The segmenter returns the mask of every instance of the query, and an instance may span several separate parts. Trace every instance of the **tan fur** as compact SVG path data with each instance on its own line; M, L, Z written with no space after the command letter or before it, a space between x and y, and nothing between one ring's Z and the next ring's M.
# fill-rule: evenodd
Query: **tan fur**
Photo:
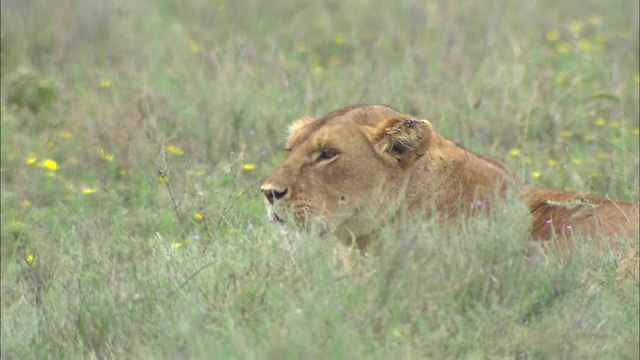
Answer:
M293 134L297 132L302 128L308 125L312 122L313 122L313 118L312 118L308 116L304 116L290 125L289 128L288 134L288 138L291 138Z
M496 201L500 203L509 190L519 193L531 211L532 238L545 241L555 239L553 243L562 249L572 249L571 239L578 234L597 243L605 237L620 237L637 243L639 217L637 204L593 195L584 195L529 187L519 179L500 161L478 155L458 145L434 131L428 120L417 120L383 105L364 105L343 108L315 121L306 117L293 124L287 143L288 155L260 188L267 198L267 206L273 220L278 221L292 217L299 224L319 223L337 238L342 260L348 270L354 265L353 249L366 254L373 235L380 225L395 218L401 209L424 211L427 218L456 219L464 212L470 213L488 210Z

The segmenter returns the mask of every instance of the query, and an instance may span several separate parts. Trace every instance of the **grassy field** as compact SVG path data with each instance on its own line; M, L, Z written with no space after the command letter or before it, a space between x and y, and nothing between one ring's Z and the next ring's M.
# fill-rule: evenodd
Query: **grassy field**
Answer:
M357 285L337 272L331 241L303 237L294 256L284 249L280 233L268 225L258 185L283 157L282 140L288 123L303 115L318 117L343 106L359 103L383 103L431 121L436 130L480 153L502 159L534 185L599 193L634 201L639 201L639 4L632 0L595 1L418 0L384 1L141 1L7 0L1 8L1 358L6 359L57 358L283 359L562 358L636 359L640 356L639 289L614 282L616 259L580 251L567 259L530 264L521 256L529 243L518 205L496 210L500 221L472 220L448 241L435 224L421 220L401 232L382 228L388 251L371 278Z

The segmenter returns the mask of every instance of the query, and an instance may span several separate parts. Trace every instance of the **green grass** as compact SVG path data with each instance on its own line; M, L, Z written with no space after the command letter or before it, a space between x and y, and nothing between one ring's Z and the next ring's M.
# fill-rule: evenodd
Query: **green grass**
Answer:
M402 111L430 120L437 131L480 153L502 159L534 185L593 192L634 201L639 200L639 25L637 1L399 1L308 2L304 1L145 1L105 2L18 0L1 2L1 216L2 358L379 358L639 358L639 288L615 283L615 258L594 258L583 250L563 261L527 262L522 255L529 245L519 210L506 204L495 221L473 219L458 233L446 235L435 224L419 220L399 234L389 227L381 230L388 247L373 276L359 285L339 276L331 242L303 235L294 257L284 249L282 235L267 222L258 185L283 157L281 141L288 123L304 115L321 116L334 109L357 103L387 103Z

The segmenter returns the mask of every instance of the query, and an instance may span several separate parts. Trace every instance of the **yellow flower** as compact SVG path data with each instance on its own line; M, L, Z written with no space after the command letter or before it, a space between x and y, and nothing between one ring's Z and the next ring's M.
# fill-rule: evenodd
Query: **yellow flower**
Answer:
M563 130L562 132L561 130L560 136L564 138L570 138L573 134L573 132L568 130Z
M202 220L204 217L204 215L203 214L199 212L195 212L194 217L194 218L198 220Z
M589 175L590 178L596 178L600 177L600 174L597 172L591 172Z
M34 255L30 254L26 257L26 259L27 263L31 265L35 263L36 261L36 257Z
M122 176L126 176L128 173L126 169L119 169L118 172L119 175Z
M339 45L346 43L347 39L346 35L345 35L341 33L337 33L334 38L334 42Z
M582 30L584 25L582 22L578 21L572 21L570 24L569 29L573 34L577 36Z
M191 41L190 44L190 46L191 52L196 53L200 53L202 50L202 46L199 42L195 41Z
M70 132L66 131L62 131L60 135L61 135L62 138L67 139L71 138L71 136L72 136Z
M589 23L593 25L599 25L602 21L602 16L596 13L592 13L589 18Z
M619 137L614 137L616 138L612 138L611 141L612 143L617 144L621 142L621 138Z
M554 159L548 159L547 164L550 166L555 166L557 163L558 162Z
M176 249L181 247L182 245L182 243L178 242L173 242L172 245L173 248Z
M189 170L185 173L189 176L197 176L199 177L204 175L204 171L200 170Z
M524 159L524 163L528 165L531 165L533 163L533 159L530 157L525 157Z
M598 126L604 126L606 123L606 119L602 117L600 117L596 120L595 124Z
M631 131L631 132L633 135L637 135L640 134L640 128L636 127L637 128L633 128Z
M581 164L581 160L579 159L572 159L572 163L576 165L580 165Z
M608 39L607 36L603 35L598 35L595 39L595 40L598 44L602 44L607 42Z
M590 40L585 38L584 39L580 39L578 43L578 48L583 51L586 52L590 51L592 49L592 45Z
M103 88L107 88L111 86L112 84L110 80L106 79L102 79L99 84L99 86Z
M558 30L553 29L553 30L548 31L546 37L548 41L553 42L557 41L560 37L560 34Z
M96 192L96 188L86 187L82 189L82 193L87 195L92 194Z
M541 174L539 171L534 171L532 174L535 179L536 179L540 178Z
M318 75L316 74L321 74L323 72L323 68L320 66L316 66L312 68L312 73Z
M609 157L609 154L605 152L599 152L597 155L597 157L601 159L605 159Z
M31 203L30 202L28 199L25 199L21 202L24 207L26 207L30 206Z
M559 43L556 47L556 51L559 53L568 53L570 49L570 44L566 42L561 42L563 43Z
M401 339L407 339L407 337L403 335L400 331L396 330L394 330L393 333L394 336Z
M167 176L158 176L158 182L163 183L168 183L169 179Z
M111 161L115 158L114 157L112 154L108 153L103 149L99 149L98 151L102 159L106 161Z
M635 81L636 84L640 84L640 74L636 74L635 77L634 81Z
M32 156L25 158L25 163L29 165L35 165L37 161L37 158Z
M520 154L520 150L516 148L514 148L510 150L510 155L514 157L516 157Z
M609 124L610 127L616 129L614 128L619 128L620 126L619 122L617 121L611 121Z
M555 79L558 84L563 84L567 83L569 79L569 75L565 73L561 74L559 74L555 76Z
M172 145L168 145L166 148L167 151L172 154L180 156L184 155L184 151L179 147Z
M295 46L296 52L303 53L305 53L309 51L309 49L306 43L302 42L298 42Z
M254 170L256 167L256 165L252 163L247 163L243 165L243 169L249 171Z
M51 171L55 171L59 169L61 169L60 168L56 161L55 161L51 159L45 159L38 164L38 166L42 167Z

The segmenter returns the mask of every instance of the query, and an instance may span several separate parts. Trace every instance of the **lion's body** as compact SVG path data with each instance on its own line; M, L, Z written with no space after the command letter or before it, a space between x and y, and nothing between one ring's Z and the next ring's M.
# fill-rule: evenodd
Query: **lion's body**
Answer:
M429 218L457 219L464 212L483 212L502 202L505 195L510 191L519 195L531 210L531 238L538 240L560 239L563 247L572 248L571 240L577 233L585 238L594 240L606 237L618 237L637 242L639 213L637 204L593 195L584 195L530 187L519 179L500 161L478 155L435 132L428 121L414 119L383 105L364 105L343 108L315 121L306 117L291 125L287 146L289 153L283 162L264 183L262 187L272 219L280 221L292 214L297 224L319 223L336 237L343 254L342 258L347 268L351 267L353 260L349 250L355 248L363 252L368 250L371 237L382 224L393 219L403 209L413 212L420 210Z
M638 233L639 209L637 204L595 195L585 195L578 193L569 193L546 189L535 188L527 195L527 203L532 215L532 235L534 239L547 240L556 237L567 239L567 246L572 247L570 240L575 232L582 237L596 240L601 238L614 237L622 237L637 240Z

